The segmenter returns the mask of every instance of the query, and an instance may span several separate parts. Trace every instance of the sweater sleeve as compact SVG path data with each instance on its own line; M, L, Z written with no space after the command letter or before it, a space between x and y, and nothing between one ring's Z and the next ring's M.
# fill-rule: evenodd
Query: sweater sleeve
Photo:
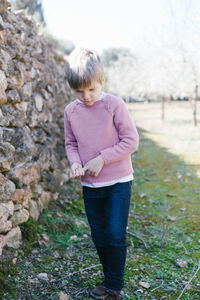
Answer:
M126 105L122 99L120 99L120 101L116 108L115 108L113 112L114 124L118 133L119 138L119 142L116 144L103 150L100 152L104 161L105 165L122 160L123 158L124 157L128 155L137 150L139 143L139 136L136 127L130 114L126 106Z
M75 162L77 162L81 164L82 166L81 160L79 154L78 148L78 144L76 139L73 133L69 119L67 114L67 110L65 108L64 115L64 124L65 142L65 146L67 157L69 161L70 165L71 165Z

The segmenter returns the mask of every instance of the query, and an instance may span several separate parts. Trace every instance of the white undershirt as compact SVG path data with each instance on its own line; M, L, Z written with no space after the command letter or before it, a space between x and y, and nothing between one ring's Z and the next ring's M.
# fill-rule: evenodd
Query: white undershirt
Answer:
M129 174L131 175L125 176L116 180L103 182L92 183L84 182L81 181L81 185L84 186L95 188L108 186L113 185L117 183L127 182L134 179L133 174Z
M116 180L109 181L103 182L90 183L81 181L81 185L84 186L90 187L92 188L96 188L108 186L113 185L117 183L127 182L134 179L133 174L131 174L120 178ZM104 92L102 92L98 100L96 101L98 101L105 97L106 95L106 93ZM78 100L78 101L82 102L79 100Z

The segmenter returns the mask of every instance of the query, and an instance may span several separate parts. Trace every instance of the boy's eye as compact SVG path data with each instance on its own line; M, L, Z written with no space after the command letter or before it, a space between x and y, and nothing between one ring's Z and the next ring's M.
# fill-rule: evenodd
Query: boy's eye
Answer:
M94 88L92 88L88 90L93 91L94 91Z

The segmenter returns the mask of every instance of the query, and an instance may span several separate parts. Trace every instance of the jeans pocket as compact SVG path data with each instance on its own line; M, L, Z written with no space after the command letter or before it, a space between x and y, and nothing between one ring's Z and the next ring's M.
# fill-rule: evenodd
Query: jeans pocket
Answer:
M131 192L132 180L127 182L118 183L115 185L114 190L115 193L119 193L120 195L124 195L125 197L129 197L131 196Z
M98 188L92 188L85 186L83 186L83 197L85 200L88 199L95 199L99 198L100 194L100 189Z

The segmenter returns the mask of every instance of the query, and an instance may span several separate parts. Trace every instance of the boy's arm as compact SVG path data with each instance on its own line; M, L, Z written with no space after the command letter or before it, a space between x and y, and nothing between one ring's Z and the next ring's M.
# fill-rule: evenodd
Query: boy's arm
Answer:
M76 162L80 164L82 167L82 163L79 154L77 141L74 135L68 118L66 110L65 109L64 116L64 125L65 141L65 145L66 153L70 164L72 167L72 164Z
M119 103L115 109L113 113L114 123L117 130L118 131L119 141L118 143L101 151L100 153L103 159L105 165L118 161L122 160L124 156L126 156L137 150L139 143L139 136L136 127L130 114L123 100L121 99Z

